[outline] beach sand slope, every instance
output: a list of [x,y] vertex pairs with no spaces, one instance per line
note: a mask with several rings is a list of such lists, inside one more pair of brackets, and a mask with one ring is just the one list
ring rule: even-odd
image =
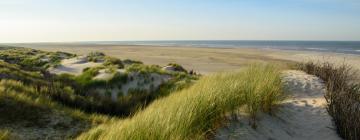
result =
[[219,129],[216,135],[216,139],[224,140],[227,139],[236,139],[259,140],[317,140],[321,139],[332,140],[337,140],[341,139],[336,133],[335,127],[332,122],[331,119],[326,110],[326,101],[323,94],[326,92],[325,87],[322,80],[314,76],[305,73],[301,71],[296,71],[292,70],[283,72],[283,80],[286,93],[288,96],[281,104],[277,112],[272,116],[265,114],[260,115],[256,130],[248,125],[248,117],[239,115],[239,120],[230,121],[226,127]]

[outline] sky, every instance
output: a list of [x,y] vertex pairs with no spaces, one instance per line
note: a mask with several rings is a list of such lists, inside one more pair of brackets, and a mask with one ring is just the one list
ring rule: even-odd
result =
[[61,42],[84,41],[117,41],[140,40],[345,40],[360,41],[360,0],[0,0],[0,43],[37,42]]

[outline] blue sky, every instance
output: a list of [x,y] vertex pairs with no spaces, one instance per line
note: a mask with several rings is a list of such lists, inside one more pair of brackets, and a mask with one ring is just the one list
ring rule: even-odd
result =
[[176,0],[62,0],[0,0],[0,42],[50,42],[73,41],[95,41],[118,40],[240,40],[360,40],[360,0],[354,0]]

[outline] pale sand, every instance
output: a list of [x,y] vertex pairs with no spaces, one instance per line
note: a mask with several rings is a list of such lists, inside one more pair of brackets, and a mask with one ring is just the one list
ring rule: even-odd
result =
[[99,73],[94,77],[93,78],[93,79],[98,80],[109,80],[113,78],[115,74],[116,73],[110,72],[109,73],[106,69],[102,69],[98,71]]
[[133,77],[131,81],[129,77],[128,82],[123,85],[121,89],[124,95],[127,95],[130,88],[131,89],[137,89],[144,90],[150,92],[155,90],[158,89],[161,84],[165,83],[171,79],[171,76],[167,75],[161,75],[156,73],[152,73],[146,76],[138,73],[136,72],[132,72],[127,76],[132,77]]
[[59,74],[66,73],[76,75],[80,75],[83,71],[85,68],[94,67],[102,65],[102,62],[88,62],[86,58],[87,57],[81,56],[72,58],[68,59],[65,59],[61,61],[61,65],[58,66],[54,68],[51,68],[49,69],[50,73]]
[[240,116],[238,121],[232,121],[228,126],[219,129],[216,135],[216,139],[236,139],[259,140],[309,140],[318,140],[322,139],[331,140],[337,140],[341,139],[336,133],[335,128],[326,110],[326,102],[324,98],[324,94],[326,91],[323,82],[318,78],[300,71],[286,71],[283,75],[283,79],[286,91],[290,95],[284,102],[283,101],[274,116],[263,114],[259,117],[259,121],[256,129],[254,129],[248,125],[248,120],[246,116]]
[[100,51],[112,56],[114,56],[123,59],[128,59],[126,58],[142,61],[147,64],[155,64],[163,66],[171,62],[179,63],[189,70],[193,69],[197,72],[204,74],[222,71],[235,70],[243,67],[243,66],[253,62],[258,62],[262,63],[264,62],[279,63],[297,61],[303,61],[311,59],[322,60],[326,60],[340,62],[345,61],[356,68],[360,69],[360,56],[329,53],[298,51],[289,51],[269,49],[258,49],[236,48],[201,48],[179,47],[140,46],[129,46],[99,45],[95,45],[87,44],[89,45],[63,44],[19,44],[16,46],[21,46],[50,51],[64,51],[79,54],[86,54],[93,51]]
[[[114,101],[118,100],[119,95],[120,96],[124,96],[128,95],[129,90],[134,89],[143,90],[149,92],[151,92],[157,89],[163,84],[170,80],[172,77],[169,75],[163,74],[151,73],[148,75],[144,75],[137,72],[129,72],[127,82],[121,85],[121,88],[117,87],[109,89],[111,93],[111,99]],[[104,69],[100,70],[99,69],[99,74],[94,77],[93,79],[102,80],[108,80],[112,79],[115,74],[115,73],[108,72]],[[104,95],[105,95],[106,90],[102,89],[98,89],[96,90]],[[124,74],[125,70],[123,69],[118,69],[117,71]],[[122,93],[122,95],[118,94]]]

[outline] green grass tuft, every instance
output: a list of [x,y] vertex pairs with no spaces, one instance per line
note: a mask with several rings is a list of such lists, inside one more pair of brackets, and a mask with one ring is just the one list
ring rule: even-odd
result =
[[134,139],[154,139],[158,140],[179,139],[205,139],[210,131],[215,128],[216,124],[224,117],[226,113],[233,111],[243,105],[247,105],[251,113],[255,116],[259,110],[263,110],[267,112],[271,112],[271,108],[280,98],[282,92],[281,89],[280,74],[278,70],[271,66],[254,65],[245,71],[228,73],[221,73],[203,77],[192,86],[188,88],[169,95],[169,96],[155,101],[145,109],[139,112],[129,119],[119,122],[111,124],[106,124],[93,129],[87,133],[82,134],[78,139],[84,139],[88,140],[97,139],[117,139],[121,140]]

